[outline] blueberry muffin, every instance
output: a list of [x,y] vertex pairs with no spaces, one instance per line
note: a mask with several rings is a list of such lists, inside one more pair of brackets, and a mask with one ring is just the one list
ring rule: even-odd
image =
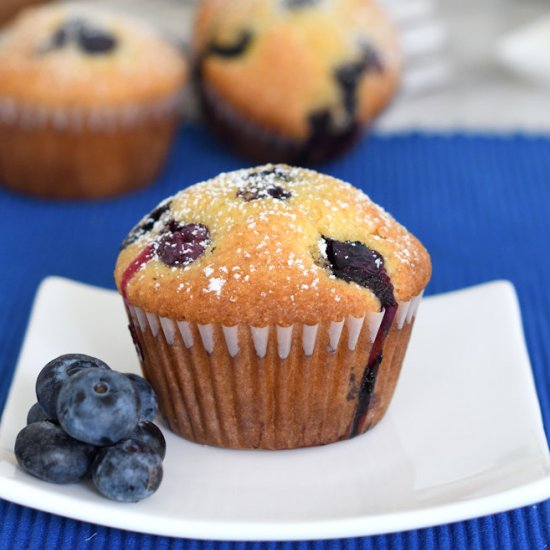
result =
[[177,50],[136,21],[88,7],[68,4],[29,9],[21,14],[0,38],[0,181],[8,187],[24,192],[53,197],[103,197],[134,189],[151,181],[159,171],[165,159],[177,122],[179,97],[186,75],[186,66]]
[[269,165],[228,173],[188,188],[161,203],[132,229],[122,246],[114,276],[127,308],[131,331],[145,374],[159,396],[161,410],[171,430],[198,443],[234,448],[283,449],[319,445],[353,437],[374,426],[383,416],[394,391],[420,299],[431,274],[430,256],[416,238],[359,190],[339,180],[309,170],[281,165]]
[[391,100],[397,88],[400,64],[396,33],[385,14],[370,0],[203,0],[199,7],[194,32],[194,62],[199,92],[206,118],[217,133],[229,144],[248,157],[261,162],[286,162],[300,164],[321,161],[336,155],[354,143],[362,131]]

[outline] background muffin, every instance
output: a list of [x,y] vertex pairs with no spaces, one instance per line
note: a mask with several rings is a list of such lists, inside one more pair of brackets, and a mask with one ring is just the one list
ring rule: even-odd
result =
[[237,0],[230,2],[219,0],[203,0],[199,6],[194,35],[194,53],[199,90],[207,119],[222,138],[242,153],[256,160],[300,163],[320,161],[335,155],[351,145],[363,129],[388,104],[397,89],[400,59],[396,34],[385,14],[371,0]]
[[420,296],[430,277],[431,267],[428,253],[414,237],[360,191],[339,180],[303,169],[271,165],[229,173],[185,190],[160,204],[131,231],[119,256],[114,276],[128,311],[131,329],[144,371],[160,398],[161,409],[171,429],[192,441],[225,447],[279,449],[317,445],[352,437],[377,424],[387,408],[397,380]]
[[177,50],[163,41],[147,28],[132,20],[79,5],[44,6],[28,10],[19,17],[0,39],[0,181],[15,190],[57,197],[97,197],[115,194],[135,188],[151,181],[162,166],[177,120],[178,99],[186,74],[185,65]]

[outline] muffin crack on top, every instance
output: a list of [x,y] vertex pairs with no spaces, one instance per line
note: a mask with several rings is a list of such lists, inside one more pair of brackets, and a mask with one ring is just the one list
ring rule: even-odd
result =
[[265,166],[222,174],[211,180],[194,185],[161,203],[134,228],[124,242],[116,268],[117,283],[122,293],[132,304],[162,316],[193,322],[235,324],[235,319],[257,326],[288,325],[297,322],[337,321],[349,315],[361,316],[367,311],[376,312],[417,296],[427,284],[431,270],[427,252],[409,232],[359,190],[337,179],[309,170],[282,165]]

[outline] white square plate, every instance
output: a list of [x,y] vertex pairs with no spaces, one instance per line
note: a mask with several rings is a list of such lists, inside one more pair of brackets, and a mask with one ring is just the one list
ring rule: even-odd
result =
[[12,450],[17,433],[24,425],[27,411],[34,401],[34,381],[43,364],[61,353],[78,352],[99,356],[118,371],[138,371],[138,362],[128,333],[121,300],[114,292],[52,277],[41,284],[0,428],[0,497],[38,509],[107,526],[162,535],[225,540],[278,540],[327,538],[384,533],[456,521],[534,503],[550,497],[550,461],[521,324],[519,307],[513,287],[508,282],[497,282],[424,300],[395,398],[385,419],[372,431],[353,440],[322,447],[290,451],[231,451],[195,445],[165,431],[168,447],[163,484],[155,495],[137,504],[120,504],[103,499],[86,483],[61,487],[36,480],[19,470]]

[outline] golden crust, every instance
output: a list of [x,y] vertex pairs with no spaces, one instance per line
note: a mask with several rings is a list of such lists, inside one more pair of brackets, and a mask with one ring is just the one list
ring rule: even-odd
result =
[[[348,315],[361,316],[367,311],[380,311],[380,302],[369,289],[336,278],[323,265],[322,236],[342,241],[360,241],[383,256],[398,301],[407,301],[423,291],[431,275],[431,265],[428,253],[417,239],[359,190],[337,179],[309,170],[282,166],[291,181],[278,182],[293,195],[286,201],[270,197],[246,202],[236,194],[245,184],[250,169],[227,173],[184,190],[173,197],[168,217],[183,223],[201,223],[209,227],[212,243],[201,257],[184,267],[169,267],[155,257],[143,265],[124,289],[129,303],[164,317],[201,323],[222,323],[230,326],[241,323],[259,326],[271,324],[288,325],[295,323],[314,324],[321,321],[340,320]],[[157,239],[166,222],[164,217],[148,232],[120,253],[115,270],[116,281],[120,291],[124,273],[130,264]],[[256,170],[274,169],[269,165]]]
[[[179,91],[185,81],[187,70],[183,58],[175,48],[158,37],[149,29],[133,20],[86,6],[59,5],[28,9],[21,14],[7,30],[0,40],[0,99],[10,99],[19,104],[52,108],[81,108],[114,107],[129,104],[149,104]],[[111,33],[118,40],[117,48],[108,54],[91,56],[83,54],[76,46],[71,45],[43,54],[39,53],[68,18],[83,18],[97,24]]]
[[[204,84],[214,90],[229,106],[263,127],[288,138],[305,140],[309,132],[309,117],[313,112],[329,109],[335,124],[349,124],[349,116],[342,102],[342,92],[334,75],[337,68],[358,61],[361,57],[361,45],[367,43],[377,52],[383,68],[379,71],[367,71],[360,80],[357,98],[357,121],[365,125],[388,104],[397,89],[400,69],[400,54],[395,30],[385,14],[371,0],[326,0],[311,8],[290,10],[282,8],[280,0],[234,0],[230,2],[215,0],[204,0],[199,8],[194,33],[194,54],[201,67],[201,73]],[[238,58],[204,55],[211,44],[234,44],[245,31],[252,32],[252,45]]]

